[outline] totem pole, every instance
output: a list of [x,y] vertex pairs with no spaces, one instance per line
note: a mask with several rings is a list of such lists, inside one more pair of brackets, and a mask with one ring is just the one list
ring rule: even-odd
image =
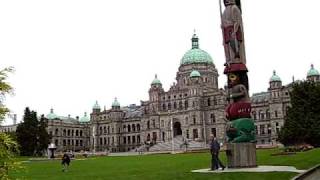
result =
[[234,168],[237,167],[256,167],[255,130],[254,122],[251,118],[251,102],[248,94],[249,86],[247,72],[244,41],[241,6],[240,0],[224,0],[225,9],[222,14],[221,5],[221,0],[219,0],[220,4],[221,21],[221,25],[223,37],[223,44],[225,52],[225,56],[226,60],[224,72],[227,76],[228,80],[228,91],[227,95],[228,105],[226,109],[226,117],[229,121],[227,127],[226,133],[228,138],[227,149],[228,167]]

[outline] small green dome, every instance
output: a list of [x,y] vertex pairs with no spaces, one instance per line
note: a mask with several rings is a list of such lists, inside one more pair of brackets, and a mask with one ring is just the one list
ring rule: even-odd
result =
[[156,73],[155,78],[152,82],[151,85],[153,85],[160,84],[161,86],[161,83],[159,79],[158,80],[157,75]]
[[315,69],[313,64],[311,64],[311,69],[308,71],[307,76],[307,77],[314,76],[319,76],[320,75],[318,71],[318,70]]
[[88,117],[86,112],[85,111],[83,118],[82,116],[79,120],[80,123],[86,123],[90,121],[90,118]]
[[100,107],[98,103],[98,102],[97,100],[93,107],[93,109],[100,109]]
[[57,119],[58,117],[53,111],[52,107],[50,110],[50,113],[46,115],[46,118],[50,120]]
[[118,99],[116,97],[113,103],[112,102],[112,107],[120,107],[120,103],[116,100]]
[[201,77],[201,75],[197,70],[193,70],[190,74],[190,77]]
[[199,41],[198,37],[194,32],[194,34],[191,40],[192,42],[192,49],[186,52],[181,60],[180,64],[183,65],[199,63],[204,63],[213,64],[213,61],[210,55],[205,51],[200,49],[198,40]]
[[270,82],[282,81],[281,80],[280,78],[277,74],[276,76],[276,71],[273,71],[273,74],[271,78],[270,77]]

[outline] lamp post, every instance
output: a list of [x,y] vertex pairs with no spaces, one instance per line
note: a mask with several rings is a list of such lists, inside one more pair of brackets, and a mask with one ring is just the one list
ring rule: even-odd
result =
[[54,152],[56,149],[56,145],[54,143],[50,143],[48,147],[50,154],[50,158],[52,159],[56,158],[54,156]]
[[93,154],[95,154],[95,127],[94,125],[92,130],[93,142]]
[[174,138],[173,125],[173,120],[171,117],[171,128],[172,142],[172,154],[174,154]]

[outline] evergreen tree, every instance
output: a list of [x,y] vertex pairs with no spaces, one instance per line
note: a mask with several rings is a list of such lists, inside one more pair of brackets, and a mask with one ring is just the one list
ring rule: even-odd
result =
[[41,115],[41,117],[38,126],[38,131],[37,136],[38,142],[36,151],[38,155],[43,155],[43,151],[46,150],[50,141],[50,137],[46,129],[47,127],[47,119],[43,116],[45,115]]
[[285,119],[284,127],[281,130],[279,137],[280,142],[286,145],[293,145],[307,143],[319,148],[320,144],[320,84],[312,82],[306,81],[305,82],[297,83],[293,85],[293,89],[291,93],[290,92],[291,104],[292,106],[288,108],[287,115]]
[[35,111],[29,111],[31,110],[27,107],[25,110],[23,121],[18,126],[16,132],[18,142],[21,147],[21,155],[28,156],[39,155],[43,155],[43,151],[46,150],[49,143],[49,136],[46,129],[47,128],[47,124],[45,119],[43,115],[41,117],[40,121],[38,121],[37,114]]
[[32,111],[32,113],[28,107],[25,110],[23,120],[18,126],[16,131],[17,139],[18,142],[20,146],[21,151],[21,155],[28,156],[33,156],[35,153],[35,151],[37,143],[37,127],[38,121],[36,116],[36,112]]

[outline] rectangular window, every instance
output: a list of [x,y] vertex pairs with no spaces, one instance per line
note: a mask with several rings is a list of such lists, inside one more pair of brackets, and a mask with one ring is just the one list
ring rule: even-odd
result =
[[215,138],[216,136],[216,128],[211,128],[211,133]]
[[198,129],[193,129],[193,139],[194,139],[198,138]]

